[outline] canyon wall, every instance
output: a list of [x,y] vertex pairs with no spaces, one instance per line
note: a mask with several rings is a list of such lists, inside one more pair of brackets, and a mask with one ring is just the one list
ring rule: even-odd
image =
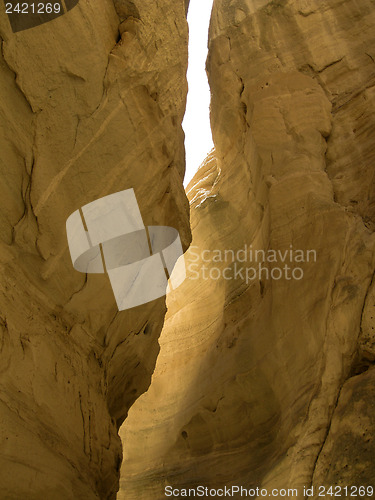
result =
[[0,5],[0,207],[0,270],[0,497],[7,500],[16,499],[41,500],[114,499],[116,495],[122,451],[117,431],[132,404],[148,387],[159,349],[158,340],[165,314],[165,298],[119,313],[107,275],[82,274],[74,270],[69,253],[65,224],[69,215],[84,205],[106,195],[130,188],[134,189],[145,225],[169,225],[179,230],[185,250],[190,242],[188,203],[182,186],[185,164],[182,123],[186,97],[187,40],[186,1],[81,0],[68,13],[29,29],[13,33],[2,1]]
[[[166,320],[160,339],[161,350],[149,390],[134,404],[121,431],[125,448],[119,499],[164,499],[164,487],[188,488],[202,485],[214,488],[235,485],[247,487],[296,488],[302,496],[304,486],[370,485],[375,483],[373,394],[375,350],[374,322],[375,218],[375,2],[371,0],[215,0],[209,35],[208,74],[212,93],[211,118],[215,147],[188,187],[193,242],[185,257],[188,275],[184,284],[168,298]],[[296,272],[295,276],[270,272],[286,263]],[[260,272],[256,254],[278,256],[263,263]]]

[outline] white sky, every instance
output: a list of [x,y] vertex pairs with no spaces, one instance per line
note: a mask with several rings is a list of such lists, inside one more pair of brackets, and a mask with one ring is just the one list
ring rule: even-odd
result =
[[205,64],[207,56],[207,47],[209,23],[213,0],[190,0],[190,4],[188,13],[189,31],[189,66],[187,75],[189,86],[189,90],[187,98],[187,106],[183,124],[185,135],[186,161],[186,171],[184,185],[188,184],[207,155],[213,147],[209,118],[210,93],[205,68]]

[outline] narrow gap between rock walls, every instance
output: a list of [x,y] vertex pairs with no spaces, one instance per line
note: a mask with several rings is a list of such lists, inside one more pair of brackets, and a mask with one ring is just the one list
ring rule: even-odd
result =
[[184,182],[184,186],[186,187],[213,146],[209,114],[210,98],[210,92],[205,67],[207,55],[208,35],[209,26],[212,8],[213,0],[190,0],[188,13],[189,33],[189,63],[187,75],[189,88],[187,99],[186,111],[183,123],[185,134],[186,164],[186,170]]

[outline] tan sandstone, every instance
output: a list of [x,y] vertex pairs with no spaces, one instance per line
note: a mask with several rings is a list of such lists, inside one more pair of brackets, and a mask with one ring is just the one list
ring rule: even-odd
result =
[[113,499],[116,495],[122,451],[117,431],[133,402],[148,387],[159,349],[158,340],[165,314],[165,298],[129,311],[119,312],[106,275],[84,275],[72,269],[64,223],[69,215],[87,203],[111,193],[134,187],[145,225],[169,225],[178,228],[186,249],[190,241],[188,205],[182,184],[184,172],[184,148],[181,124],[186,100],[187,30],[184,1],[80,0],[79,4],[63,16],[34,28],[13,33],[6,15],[4,2],[0,3],[0,178],[0,271],[0,497],[5,500],[70,500]]
[[[163,499],[166,484],[180,489],[202,485],[216,488],[233,485],[248,487],[297,488],[302,495],[304,485],[375,483],[373,451],[373,369],[363,372],[374,362],[374,255],[375,191],[374,177],[375,89],[375,4],[369,0],[253,0],[215,0],[209,38],[208,71],[212,94],[211,113],[215,150],[205,161],[188,188],[193,240],[186,256],[188,279],[167,301],[168,312],[160,341],[161,349],[150,388],[134,405],[121,431],[125,448],[119,499]],[[305,276],[301,280],[237,279],[203,279],[202,266],[224,272],[228,262],[205,262],[204,250],[239,250],[245,247],[262,250],[315,250],[318,258],[301,264]],[[229,267],[243,264],[238,257]]]

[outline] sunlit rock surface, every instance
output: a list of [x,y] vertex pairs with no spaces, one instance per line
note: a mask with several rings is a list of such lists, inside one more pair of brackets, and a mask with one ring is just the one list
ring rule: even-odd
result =
[[187,199],[183,190],[184,156],[182,121],[186,100],[187,32],[184,1],[81,0],[70,12],[54,20],[28,30],[12,33],[3,1],[0,5],[0,179],[0,270],[0,498],[5,499],[52,500],[115,499],[122,452],[117,430],[133,402],[148,387],[159,349],[158,340],[165,313],[165,298],[129,311],[118,312],[107,275],[82,275],[73,269],[66,238],[65,223],[69,215],[87,203],[111,193],[134,187],[145,225],[168,225],[179,229],[185,250],[190,240]]
[[[209,40],[208,71],[212,94],[211,117],[216,151],[206,160],[187,189],[191,204],[192,244],[186,255],[188,279],[167,301],[168,312],[160,341],[161,349],[150,388],[134,405],[121,432],[125,446],[119,499],[163,499],[167,484],[180,489],[202,485],[215,488],[234,485],[247,487],[296,488],[302,496],[304,486],[339,484],[355,485],[374,484],[373,449],[373,370],[365,371],[374,363],[374,247],[375,197],[374,171],[375,141],[375,10],[373,1],[233,1],[215,0]],[[257,267],[254,256],[246,261],[238,250],[248,249],[278,252],[278,261],[264,264],[270,269],[283,266],[282,257],[294,248],[306,256],[311,249],[317,256],[303,262],[287,257],[286,263],[303,271],[303,278],[268,279],[265,271],[248,280],[235,269]],[[234,260],[218,258],[233,249]]]

